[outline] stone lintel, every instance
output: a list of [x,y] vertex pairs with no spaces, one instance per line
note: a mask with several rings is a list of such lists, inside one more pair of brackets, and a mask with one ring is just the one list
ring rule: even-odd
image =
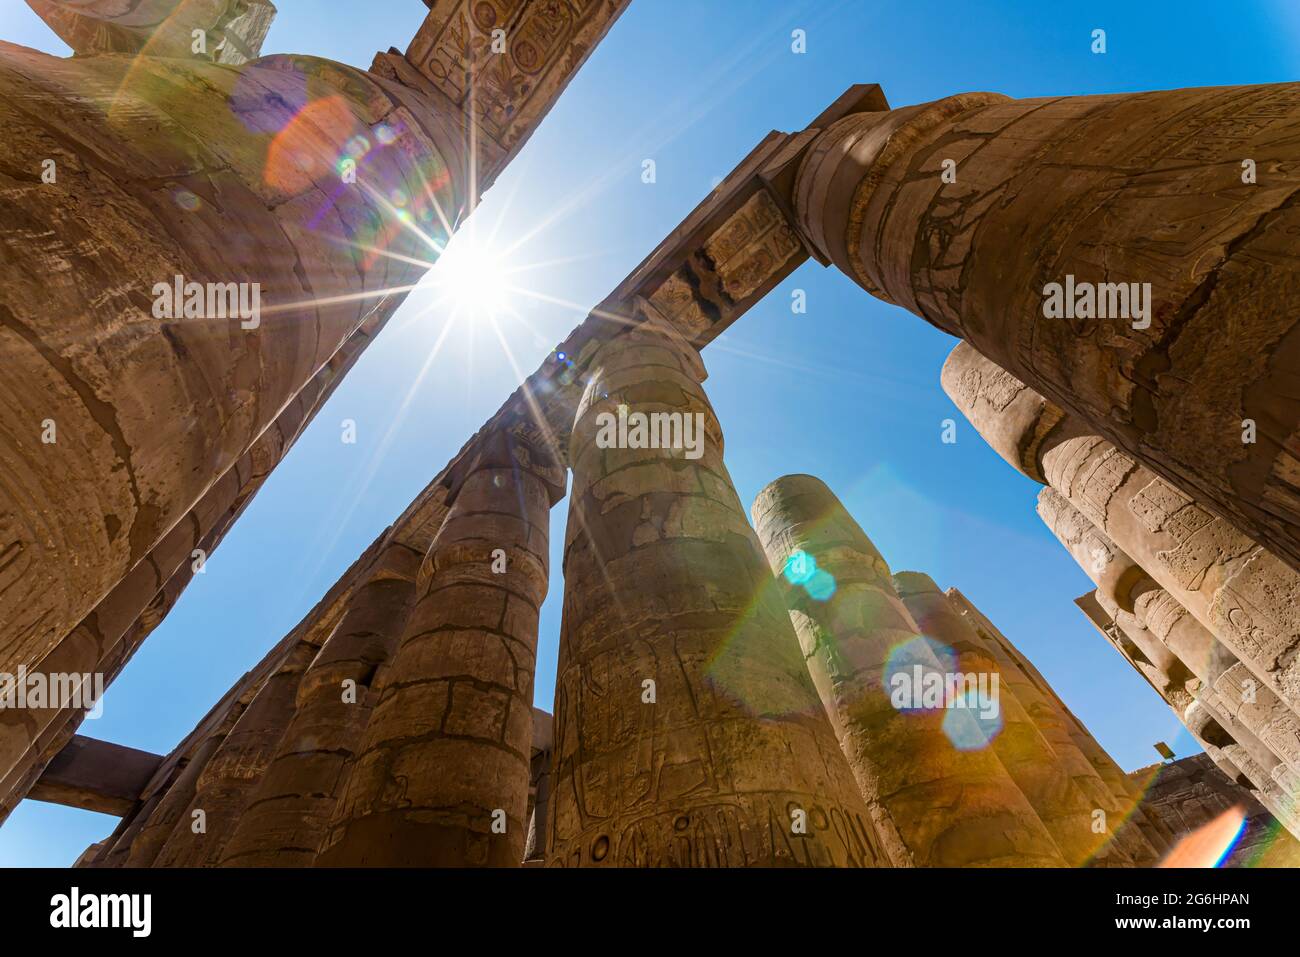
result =
[[1111,637],[1107,629],[1113,622],[1096,597],[1096,591],[1092,590],[1074,599],[1074,604],[1078,607],[1093,626],[1110,642]]
[[32,799],[119,816],[129,813],[165,758],[159,755],[80,735],[75,735],[49,764],[27,796]]
[[486,183],[513,158],[557,100],[574,75],[629,4],[630,0],[437,0],[425,1],[430,11],[405,53],[405,59],[439,94],[468,113],[484,138],[496,147],[496,156],[479,173]]

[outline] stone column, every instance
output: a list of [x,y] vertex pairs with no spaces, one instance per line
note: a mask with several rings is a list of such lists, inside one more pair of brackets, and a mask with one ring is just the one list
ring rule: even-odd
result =
[[[1181,718],[1196,699],[1213,712],[1219,724],[1229,725],[1219,713],[1211,676],[1221,663],[1215,638],[1198,625],[1169,621],[1168,593],[1154,584],[1130,558],[1052,488],[1044,488],[1039,494],[1038,513],[1046,525],[1098,586],[1094,598],[1106,621],[1112,623],[1130,650],[1123,652]],[[1165,613],[1152,622],[1166,631],[1162,636],[1148,626],[1148,613]],[[1187,664],[1184,655],[1201,669],[1199,673]],[[1238,730],[1233,729],[1234,737],[1242,738]]]
[[[192,799],[159,852],[153,867],[204,867],[217,865],[226,843],[234,832],[250,793],[269,763],[292,713],[298,684],[306,668],[319,650],[319,645],[300,639],[283,663],[266,681],[212,756],[199,772]],[[196,830],[196,820],[202,824]]]
[[825,128],[803,161],[794,193],[798,219],[810,243],[864,288],[962,339],[1089,425],[1094,431],[1300,567],[1300,395],[1293,382],[1300,359],[1300,278],[1295,237],[1300,227],[1300,83],[1014,100],[990,93],[969,93],[891,111],[852,114]]
[[275,6],[266,0],[30,0],[78,55],[64,59],[0,43],[0,121],[9,155],[0,199],[0,352],[6,360],[0,387],[0,665],[35,661],[82,620],[193,508],[369,318],[418,282],[451,232],[535,128],[629,0],[596,0],[573,8],[546,0],[511,0],[505,49],[495,50],[504,5],[443,0],[433,4],[408,50],[379,54],[369,71],[307,55],[256,56]]
[[1300,834],[1300,817],[1296,813],[1296,800],[1293,794],[1288,794],[1274,779],[1272,772],[1278,765],[1276,757],[1266,756],[1263,761],[1221,724],[1218,716],[1203,701],[1197,701],[1187,710],[1186,723],[1188,729],[1215,763],[1234,781],[1251,792],[1258,801],[1293,834]]
[[533,686],[539,609],[547,591],[549,510],[564,494],[564,471],[547,452],[504,430],[479,439],[480,446],[450,478],[449,510],[420,571],[417,600],[400,643],[384,673],[380,693],[317,866],[518,866],[522,861],[527,824]]
[[[880,866],[888,863],[800,654],[790,620],[723,462],[723,434],[700,384],[706,373],[695,349],[648,304],[640,303],[647,320],[611,340],[594,355],[572,429],[570,460],[574,476],[565,549],[565,595],[555,706],[549,862],[568,866]],[[641,416],[678,429],[651,445]]]
[[[1156,862],[1169,837],[1147,820],[1138,807],[1137,797],[1126,786],[1124,773],[1101,747],[1054,695],[1046,681],[974,604],[956,589],[948,589],[947,596],[975,628],[1000,669],[1010,691],[1022,705],[1094,810],[1105,811],[1108,831],[1114,825],[1119,833],[1119,843],[1137,866],[1148,866]],[[1135,834],[1127,834],[1129,820],[1137,830]]]
[[[1164,589],[1145,577],[1135,588],[1134,612],[1129,614],[1107,606],[1107,611],[1128,636],[1144,648],[1154,643],[1173,656],[1180,674],[1195,676],[1183,682],[1190,696],[1202,699],[1238,741],[1257,755],[1261,747],[1296,770],[1300,770],[1300,719],[1288,707]],[[1141,635],[1148,636],[1144,645],[1138,640]]]
[[1057,756],[1014,693],[983,638],[928,575],[903,571],[892,576],[897,592],[923,634],[954,651],[963,673],[998,677],[995,698],[1000,714],[990,726],[989,746],[1030,803],[1047,828],[1066,862],[1075,867],[1091,862],[1107,866],[1134,866],[1121,840],[1111,844],[1109,831],[1099,835],[1094,831],[1093,804],[1070,776],[1068,765]]
[[892,700],[894,674],[910,678],[914,670],[946,676],[960,663],[941,660],[942,652],[923,636],[894,589],[885,560],[830,490],[814,476],[797,475],[780,478],[761,491],[751,510],[769,561],[783,584],[807,665],[865,797],[897,863],[911,862],[918,866],[1063,866],[1065,862],[1040,818],[990,748],[970,747],[965,710],[922,707],[920,689],[898,708]]
[[239,65],[256,56],[277,11],[271,0],[118,0],[27,0],[28,5],[80,56],[102,53],[127,53],[185,59],[195,56],[193,29],[203,30],[205,55],[214,62]]
[[[0,350],[10,357],[0,391],[1,543],[17,558],[0,573],[0,619],[6,644],[39,647],[65,635],[164,537],[247,450],[371,313],[387,290],[407,288],[422,275],[430,246],[399,222],[388,195],[400,186],[413,194],[408,211],[428,230],[439,228],[435,207],[452,218],[467,202],[460,117],[440,115],[420,94],[360,70],[308,57],[232,66],[148,56],[50,57],[22,47],[0,47],[0,121],[14,155],[29,157],[33,169],[2,201],[6,229],[0,259]],[[338,165],[364,142],[369,147],[355,184],[342,181]],[[359,252],[356,244],[381,245],[409,261]],[[40,180],[45,158],[56,164],[54,182]]]
[[416,574],[422,555],[396,541],[383,548],[366,580],[350,598],[343,618],[304,673],[298,689],[295,711],[267,769],[253,792],[221,857],[221,866],[311,866],[337,803],[344,772],[362,739],[371,712],[368,699],[377,672],[385,666],[403,631],[414,594]]
[[127,849],[123,866],[134,868],[151,867],[183,817],[187,828],[192,825],[192,819],[186,812],[194,798],[200,776],[235,724],[244,707],[238,703],[217,729],[197,746],[181,771],[161,795]]
[[[962,343],[950,355],[943,372],[943,388],[995,451],[1029,477],[1051,486],[1140,567],[1130,573],[1137,579],[1143,572],[1167,591],[1295,711],[1300,700],[1300,573],[1102,438],[1087,434],[1083,424]],[[1131,612],[1132,606],[1120,600],[1120,607]]]

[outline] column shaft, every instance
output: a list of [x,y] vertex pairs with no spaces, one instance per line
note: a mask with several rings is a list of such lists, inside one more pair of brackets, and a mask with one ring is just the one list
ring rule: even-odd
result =
[[894,582],[901,599],[923,634],[943,643],[957,654],[963,672],[979,675],[998,675],[999,723],[992,725],[990,747],[1046,826],[1066,862],[1076,867],[1092,862],[1106,866],[1134,866],[1122,840],[1111,843],[1111,831],[1097,833],[1093,814],[1095,807],[1070,776],[1068,767],[1055,753],[1003,677],[1002,670],[977,630],[927,575],[905,572],[894,575]]
[[966,717],[957,711],[920,706],[920,688],[912,704],[902,709],[892,701],[894,674],[911,675],[913,668],[946,676],[954,668],[919,630],[895,591],[884,559],[828,488],[812,476],[787,476],[767,486],[754,502],[753,515],[771,565],[787,586],[787,599],[807,664],[863,793],[889,843],[892,855],[920,866],[1063,866],[1064,860],[1036,813],[991,749],[960,750],[963,734],[952,726]]
[[345,772],[361,742],[371,712],[369,692],[401,636],[414,595],[415,579],[422,555],[395,542],[382,551],[367,579],[350,598],[341,621],[309,666],[299,684],[295,711],[272,759],[253,793],[221,858],[221,866],[311,866],[335,809]]
[[563,493],[563,472],[544,455],[502,432],[484,441],[482,453],[452,485],[449,512],[431,546],[417,588],[418,596],[399,646],[384,673],[380,694],[317,864],[327,866],[517,866],[522,862],[527,823],[533,687],[539,610],[547,590],[549,509]]
[[[549,857],[554,866],[877,866],[888,863],[806,669],[787,612],[723,463],[721,430],[700,384],[705,374],[696,351],[644,302],[647,321],[611,341],[591,360],[591,374],[573,425],[570,458],[574,475],[565,553],[565,597],[556,698]],[[666,414],[680,441],[648,442],[632,425],[653,414]],[[617,435],[621,407],[629,427],[625,436]]]
[[1106,568],[1103,573],[1122,610],[1132,611],[1132,585],[1145,574],[1158,583],[1293,709],[1300,700],[1300,573],[1109,442],[1088,432],[1082,424],[963,343],[952,352],[943,370],[944,389],[995,451],[1025,474],[1052,487],[1096,528],[1131,558],[1132,568]]
[[[852,114],[824,130],[799,169],[795,204],[806,235],[833,262],[867,289],[959,337],[1091,425],[1093,429],[1300,567],[1300,393],[1293,383],[1300,364],[1300,283],[1295,236],[1300,227],[1300,83],[1020,100],[978,92],[886,112]],[[1257,430],[1254,442],[1242,442],[1247,422]],[[1221,348],[1225,336],[1241,348]]]
[[[13,155],[28,157],[32,166],[0,198],[6,229],[0,240],[0,348],[8,358],[0,392],[0,548],[14,557],[0,571],[0,647],[5,661],[31,661],[76,625],[167,534],[275,420],[392,288],[400,290],[420,278],[429,246],[398,220],[389,196],[400,187],[412,197],[407,209],[427,229],[437,228],[439,210],[452,221],[465,199],[459,116],[441,117],[417,93],[359,70],[315,58],[265,59],[240,67],[143,55],[58,58],[6,44],[0,48],[0,122]],[[338,163],[364,144],[365,169],[352,184],[341,180]],[[39,176],[46,159],[55,163],[53,183]],[[367,254],[358,246],[382,246],[398,256]]]
[[958,591],[950,588],[948,596],[973,625],[997,664],[1011,692],[1023,706],[1060,761],[1066,766],[1071,778],[1092,806],[1105,812],[1107,823],[1132,821],[1138,833],[1128,836],[1125,822],[1118,825],[1124,848],[1137,866],[1151,865],[1165,848],[1166,836],[1147,820],[1138,807],[1137,797],[1126,787],[1124,774],[1109,756],[1055,696],[1047,682],[973,603]]

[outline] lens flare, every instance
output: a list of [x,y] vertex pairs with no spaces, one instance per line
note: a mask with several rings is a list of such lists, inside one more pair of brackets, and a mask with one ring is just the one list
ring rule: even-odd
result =
[[493,319],[513,311],[510,296],[511,289],[508,279],[510,268],[501,253],[488,243],[477,240],[472,231],[463,231],[454,235],[439,258],[428,279],[453,310],[473,319]]
[[1162,868],[1219,868],[1243,835],[1246,828],[1246,817],[1242,808],[1238,806],[1226,811],[1180,840],[1158,866]]

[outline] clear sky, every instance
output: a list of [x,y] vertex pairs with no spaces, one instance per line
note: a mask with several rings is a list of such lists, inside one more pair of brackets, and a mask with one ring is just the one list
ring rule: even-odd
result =
[[[416,293],[358,363],[178,603],[105,696],[103,718],[83,724],[82,733],[154,752],[168,753],[227,689],[294,625],[548,352],[771,130],[799,130],[854,82],[880,82],[893,107],[981,89],[1023,97],[1294,80],[1300,46],[1300,1],[1083,2],[1056,0],[821,0],[635,0],[476,213],[478,235],[509,255],[514,316],[500,320],[501,338],[486,324],[457,323],[433,355],[448,317]],[[939,387],[939,369],[955,341],[904,310],[878,302],[833,270],[809,262],[706,350],[707,387],[726,434],[726,461],[746,507],[766,482],[793,471],[817,474],[834,489],[896,570],[924,570],[944,587],[957,585],[1019,646],[1124,768],[1158,761],[1152,743],[1167,740],[1181,756],[1198,750],[1168,709],[1071,604],[1091,584],[1034,514],[1037,486],[1005,465],[964,422]],[[406,46],[427,11],[421,0],[276,0],[280,12],[263,51],[315,54],[366,67],[377,50]],[[114,828],[115,818],[27,800],[0,831],[0,865],[66,865]],[[552,586],[541,620],[535,704],[551,710],[561,602],[560,552],[567,502],[552,512]],[[22,2],[7,0],[0,15],[0,38],[61,55],[67,50]],[[958,442],[941,443],[941,421],[958,419]],[[1089,52],[1094,28],[1107,30],[1107,53]],[[791,30],[807,33],[807,53],[791,52]],[[807,292],[807,314],[790,311],[794,289]],[[345,418],[357,423],[356,444],[340,441]],[[642,183],[642,160],[656,162],[657,182]]]

